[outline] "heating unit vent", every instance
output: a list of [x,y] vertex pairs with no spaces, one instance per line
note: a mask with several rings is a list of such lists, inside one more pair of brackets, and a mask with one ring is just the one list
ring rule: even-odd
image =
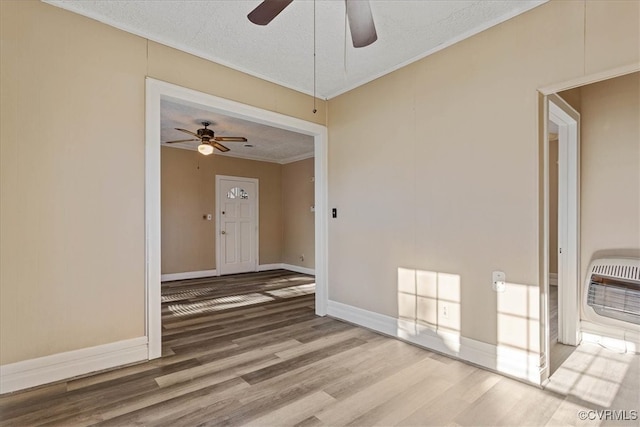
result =
[[614,277],[639,281],[640,281],[640,268],[633,266],[610,264],[605,264],[603,265],[594,265],[591,273],[594,274],[604,275]]
[[593,263],[588,280],[587,304],[599,315],[640,325],[640,267],[636,260],[599,260]]

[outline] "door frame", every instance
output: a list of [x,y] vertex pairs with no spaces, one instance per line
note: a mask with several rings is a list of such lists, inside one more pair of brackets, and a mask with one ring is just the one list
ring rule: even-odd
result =
[[[580,206],[579,201],[579,167],[580,163],[579,144],[579,114],[560,97],[554,93],[546,93],[540,92],[542,142],[540,155],[541,159],[541,205],[542,229],[540,247],[541,284],[540,307],[541,326],[540,331],[541,352],[540,359],[540,381],[543,385],[549,378],[551,357],[550,352],[549,273],[550,218],[549,214],[550,196],[550,171],[549,156],[550,148],[548,124],[550,120],[559,126],[558,145],[559,158],[558,163],[559,198],[562,190],[560,186],[560,175],[566,172],[565,189],[569,194],[565,194],[565,207],[558,206],[558,248],[563,247],[563,253],[566,257],[563,263],[558,258],[558,291],[559,295],[558,308],[558,334],[560,339],[561,332],[566,344],[578,345],[580,338],[579,293],[580,286],[579,219]],[[566,164],[561,164],[561,157]],[[574,337],[572,342],[567,337]],[[561,273],[561,263],[564,267]],[[563,294],[559,296],[562,288]]]
[[255,224],[254,231],[255,235],[254,242],[254,271],[258,271],[259,261],[259,181],[257,178],[239,177],[235,176],[219,175],[215,174],[216,205],[215,234],[216,264],[216,272],[219,277],[221,274],[221,241],[220,237],[221,229],[220,227],[221,223],[221,203],[220,179],[235,180],[255,183],[254,184],[256,193],[255,202]]
[[[580,143],[579,132],[580,114],[556,94],[547,96],[548,108],[548,120],[558,125],[558,255],[558,313],[558,342],[565,344],[575,346],[580,343],[580,326],[579,305],[580,273],[579,269],[580,251],[579,239],[580,213],[579,205],[580,183]],[[548,145],[548,133],[546,137]]]
[[[539,150],[539,241],[539,248],[540,300],[540,344],[541,348],[540,361],[540,384],[545,384],[550,374],[549,333],[549,233],[549,162],[548,115],[549,106],[547,98],[554,97],[559,92],[622,76],[640,71],[640,61],[555,83],[538,89],[538,108]],[[581,289],[582,284],[579,278],[578,289]]]
[[197,91],[148,77],[146,78],[145,111],[145,300],[146,304],[145,327],[148,343],[148,359],[160,358],[162,353],[161,318],[161,255],[160,146],[160,133],[161,129],[160,110],[161,99],[169,99],[175,102],[192,105],[215,112],[311,136],[314,138],[315,197],[315,272],[316,279],[315,311],[318,316],[325,316],[327,312],[328,289],[328,134],[326,126]]

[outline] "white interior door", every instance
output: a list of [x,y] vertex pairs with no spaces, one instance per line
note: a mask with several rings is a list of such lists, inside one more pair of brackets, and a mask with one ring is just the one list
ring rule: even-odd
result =
[[258,179],[222,176],[216,176],[217,202],[217,270],[220,275],[257,271],[258,225],[258,213],[257,209],[258,203]]

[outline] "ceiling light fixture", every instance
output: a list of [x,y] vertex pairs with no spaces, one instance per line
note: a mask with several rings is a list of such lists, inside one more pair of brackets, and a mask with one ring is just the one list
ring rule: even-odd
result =
[[213,153],[214,149],[214,148],[211,144],[207,142],[203,142],[198,146],[198,150],[201,154],[205,155],[209,155]]

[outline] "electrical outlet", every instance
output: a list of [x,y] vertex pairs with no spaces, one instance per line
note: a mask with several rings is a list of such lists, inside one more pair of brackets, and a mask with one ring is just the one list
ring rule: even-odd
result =
[[443,304],[442,307],[442,316],[444,319],[448,319],[449,317],[449,311],[448,306],[447,304]]
[[506,275],[504,272],[500,271],[494,271],[492,274],[492,289],[497,292],[504,292],[506,289]]

